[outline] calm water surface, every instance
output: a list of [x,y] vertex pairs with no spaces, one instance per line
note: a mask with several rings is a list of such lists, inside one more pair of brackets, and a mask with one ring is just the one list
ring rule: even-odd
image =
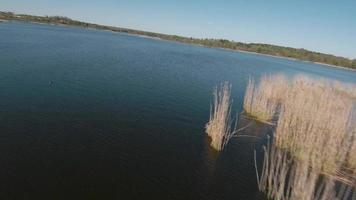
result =
[[253,150],[259,143],[250,139],[233,140],[220,155],[209,147],[209,141],[204,132],[204,126],[208,119],[212,88],[223,80],[232,82],[235,111],[241,111],[242,98],[249,76],[257,78],[264,74],[282,73],[292,76],[302,73],[318,77],[325,77],[348,82],[356,82],[356,73],[314,64],[271,57],[181,44],[104,31],[14,22],[0,23],[0,199],[188,199],[242,199],[263,199],[257,190],[253,161]]

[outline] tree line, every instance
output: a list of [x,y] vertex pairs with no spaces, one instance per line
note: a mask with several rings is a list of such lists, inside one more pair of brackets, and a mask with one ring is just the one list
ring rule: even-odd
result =
[[202,45],[207,47],[222,48],[265,54],[269,55],[286,57],[305,61],[316,62],[356,69],[356,59],[349,59],[344,57],[321,53],[311,51],[304,49],[300,49],[267,44],[255,43],[245,43],[232,41],[224,39],[201,39],[185,37],[175,35],[171,35],[149,32],[130,29],[101,25],[73,20],[67,17],[59,16],[35,16],[31,15],[17,14],[10,12],[0,12],[0,19],[5,20],[17,20],[21,21],[54,24],[60,24],[87,28],[91,28],[114,31],[115,32],[123,32],[125,33],[142,35],[160,38],[166,40],[175,41],[185,43]]

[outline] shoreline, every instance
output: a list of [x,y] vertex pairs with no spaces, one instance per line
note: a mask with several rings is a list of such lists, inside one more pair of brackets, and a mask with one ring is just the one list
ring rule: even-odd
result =
[[220,47],[209,46],[202,44],[192,43],[175,40],[172,40],[164,38],[152,36],[137,33],[130,33],[128,32],[111,30],[110,28],[104,28],[86,27],[74,25],[57,23],[52,23],[40,22],[32,21],[18,20],[20,19],[10,20],[0,19],[0,23],[3,22],[8,22],[15,21],[27,23],[31,23],[45,25],[51,25],[56,26],[69,27],[94,30],[103,31],[108,31],[114,33],[122,33],[142,38],[165,41],[173,42],[182,44],[198,46],[208,48],[220,49],[225,50],[236,52],[252,54],[284,59],[290,60],[293,61],[300,61],[302,62],[316,64],[321,65],[327,67],[342,69],[350,71],[356,72],[356,69],[347,67],[330,64],[312,61],[304,60],[296,58],[275,55],[269,54],[261,53],[250,51],[235,49]]
[[[356,69],[340,66],[325,63],[309,61],[300,59],[282,56],[267,54],[249,51],[234,49],[225,48],[221,47],[212,47],[200,44],[189,43],[171,40],[166,39],[158,37],[156,37],[145,35],[130,33],[120,32],[109,30],[104,30],[105,31],[109,31],[115,33],[122,33],[133,36],[150,39],[157,40],[172,42],[181,44],[190,45],[208,48],[218,49],[230,51],[250,54],[266,56],[271,57],[284,59],[293,61],[297,61],[321,65],[326,67],[342,69],[351,71],[356,72]],[[92,28],[95,30],[102,30],[104,29],[98,29]]]
[[340,66],[324,63],[319,62],[315,62],[311,61],[303,60],[295,58],[281,56],[266,54],[254,52],[247,51],[241,50],[236,50],[224,48],[221,49],[224,49],[234,51],[246,53],[260,55],[266,56],[270,57],[279,58],[285,59],[293,61],[298,61],[308,63],[316,64],[321,65],[332,68],[336,68],[348,70],[356,72],[356,69]]
[[[334,68],[344,69],[356,72],[356,69],[352,68],[348,68],[346,67],[340,66],[329,64],[317,62],[312,62],[312,63],[321,65],[329,67]],[[309,62],[307,61],[302,61],[305,62]]]
[[[201,47],[217,49],[243,53],[258,55],[271,57],[289,60],[294,61],[298,61],[306,63],[316,64],[321,65],[325,67],[335,68],[347,70],[351,71],[356,72],[356,69],[340,66],[324,63],[319,62],[315,62],[311,61],[303,60],[295,58],[281,56],[268,54],[261,53],[249,51],[233,49],[226,48],[220,47],[211,47],[204,45],[200,44],[188,43],[177,41],[170,40],[164,39],[157,37],[148,36],[144,35],[128,33],[124,33],[126,34],[139,37],[157,40],[173,42],[181,44],[197,46]],[[119,32],[111,31],[115,33],[121,33]]]

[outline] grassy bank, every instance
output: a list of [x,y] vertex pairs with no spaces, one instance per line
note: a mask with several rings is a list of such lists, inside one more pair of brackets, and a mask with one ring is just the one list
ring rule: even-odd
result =
[[171,41],[175,41],[184,43],[200,45],[208,47],[221,48],[255,53],[288,58],[324,64],[331,66],[338,66],[352,69],[356,69],[356,59],[351,60],[347,58],[321,53],[309,51],[305,49],[299,49],[274,45],[257,43],[244,43],[221,39],[202,39],[157,33],[150,32],[117,27],[100,25],[96,24],[83,22],[60,16],[36,16],[20,14],[16,14],[9,12],[0,12],[0,20],[16,20],[28,22],[32,22],[52,24],[57,24],[80,27],[87,28],[92,28],[104,30],[108,30],[116,32],[120,32],[158,38]]

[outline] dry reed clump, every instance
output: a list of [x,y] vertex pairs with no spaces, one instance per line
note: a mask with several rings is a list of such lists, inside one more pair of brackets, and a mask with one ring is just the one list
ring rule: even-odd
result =
[[343,93],[351,98],[356,99],[356,84],[346,83],[348,84],[337,82],[339,81],[334,81],[333,84],[334,88],[339,92]]
[[222,150],[229,140],[234,132],[232,128],[231,109],[232,101],[230,100],[231,90],[231,84],[227,82],[221,84],[219,88],[215,88],[213,95],[214,97],[213,104],[211,108],[210,118],[208,123],[206,125],[206,132],[211,138],[211,145],[214,149],[218,150]]
[[265,149],[265,157],[261,177],[258,179],[259,189],[267,194],[268,199],[281,200],[356,200],[356,195],[355,180],[352,182],[344,182],[333,177],[325,175],[320,173],[320,169],[310,168],[306,161],[294,159],[287,151],[279,148],[272,144]]
[[284,98],[284,95],[288,87],[288,82],[283,75],[278,75],[270,76],[264,75],[261,79],[258,85],[255,85],[255,81],[250,77],[249,82],[245,95],[244,104],[244,111],[248,114],[256,119],[256,120],[268,123],[272,123],[275,117],[279,110],[280,105]]
[[[356,120],[353,120],[352,123],[351,131],[350,131],[353,137],[352,138],[352,142],[351,149],[350,151],[347,160],[348,158],[347,167],[350,168],[352,170],[353,170],[355,177],[356,175],[356,122],[355,122]],[[356,113],[356,112],[354,113],[355,115]]]
[[[352,197],[352,190],[356,196],[355,182],[356,178],[356,160],[355,156],[356,148],[355,135],[350,130],[356,122],[352,117],[353,103],[352,97],[342,92],[331,83],[324,81],[315,81],[299,75],[285,90],[285,98],[280,102],[281,108],[278,119],[275,135],[272,143],[265,152],[265,158],[261,178],[259,178],[259,186],[260,190],[265,192],[269,198],[279,200],[308,200],[341,199],[346,200]],[[345,170],[345,164],[350,165],[350,169]]]
[[287,97],[282,105],[282,109],[277,126],[275,135],[276,141],[276,145],[280,148],[286,149],[299,160],[309,160],[309,165],[316,169],[320,168],[326,174],[335,173],[339,165],[344,161],[349,149],[351,139],[351,135],[348,131],[348,127],[352,109],[352,100],[337,92],[331,87],[323,87],[306,79],[298,77],[287,92]]
[[354,140],[353,145],[350,152],[352,152],[349,157],[348,163],[350,168],[353,169],[355,169],[355,173],[356,171],[356,140],[355,142]]

